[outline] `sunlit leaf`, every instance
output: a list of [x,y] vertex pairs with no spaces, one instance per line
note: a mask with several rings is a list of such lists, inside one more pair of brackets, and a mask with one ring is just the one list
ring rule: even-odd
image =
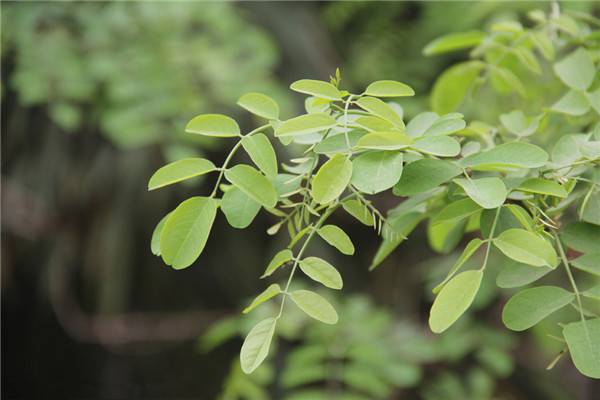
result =
[[338,321],[338,314],[330,303],[321,296],[313,292],[306,290],[295,290],[290,295],[291,299],[298,305],[298,307],[311,317],[327,324],[336,324]]
[[404,128],[404,123],[401,117],[396,113],[392,107],[383,101],[377,98],[371,97],[362,97],[357,101],[357,105],[368,112],[387,121],[391,123],[398,128]]
[[182,181],[217,170],[215,166],[211,161],[200,158],[186,158],[174,162],[160,168],[153,174],[148,183],[148,190],[153,190]]
[[252,92],[245,94],[238,99],[237,104],[248,111],[258,116],[268,119],[279,119],[279,108],[277,103],[270,97],[261,93]]
[[317,257],[307,257],[299,262],[300,269],[309,277],[329,288],[336,289],[341,289],[343,286],[342,278],[337,269],[326,261]]
[[235,228],[242,229],[250,225],[260,210],[261,206],[259,203],[251,198],[237,187],[233,187],[226,191],[223,195],[221,202],[221,209],[230,225]]
[[295,91],[298,92],[311,95],[320,98],[332,100],[342,100],[342,95],[336,87],[330,83],[323,81],[307,79],[303,79],[295,82],[290,85],[290,88]]
[[276,205],[278,196],[276,190],[268,179],[255,169],[247,165],[241,164],[233,167],[225,171],[225,175],[226,179],[238,188],[253,200],[268,208],[272,208]]
[[402,174],[402,168],[403,158],[402,153],[387,151],[371,151],[360,155],[352,160],[353,168],[353,174],[351,180],[352,185],[364,193],[373,194],[381,192],[394,186],[398,181]]
[[328,114],[322,113],[313,113],[299,116],[285,121],[278,125],[275,131],[275,136],[280,137],[303,135],[309,134],[311,133],[324,131],[336,125],[336,120]]
[[521,229],[510,229],[503,232],[497,237],[493,239],[493,243],[497,247],[508,257],[516,261],[530,265],[539,267],[546,266],[554,269],[558,264],[558,259],[555,250],[549,242],[541,237],[531,232]]
[[347,234],[340,228],[334,225],[325,225],[318,229],[317,234],[322,238],[328,243],[337,249],[342,253],[348,255],[353,255],[355,250],[354,246],[351,240]]
[[282,266],[289,261],[293,260],[293,255],[292,251],[288,249],[284,249],[275,254],[275,255],[271,260],[268,265],[265,271],[261,277],[261,279],[267,277],[271,275],[278,269]]
[[264,360],[268,356],[269,349],[273,336],[277,319],[273,318],[268,318],[258,323],[249,333],[246,337],[242,346],[240,354],[240,359],[242,371],[247,374],[252,373]]
[[468,196],[482,207],[488,209],[497,208],[503,204],[507,195],[507,190],[501,178],[491,177],[489,178],[470,179],[462,178],[458,178],[454,179],[454,182],[463,188],[465,192]]
[[400,180],[394,187],[394,194],[401,196],[408,196],[428,191],[448,181],[461,173],[461,169],[451,162],[434,159],[421,159],[405,165]]
[[162,218],[156,226],[153,232],[151,239],[151,252],[156,256],[161,256],[160,247],[160,242],[163,229],[166,222],[171,213],[169,213]]
[[185,131],[189,133],[198,134],[206,136],[221,137],[234,137],[240,135],[240,129],[236,121],[227,116],[219,114],[205,114],[193,118],[186,126]]
[[241,141],[243,147],[253,161],[259,168],[262,171],[269,177],[275,177],[277,174],[277,161],[275,152],[267,136],[261,133],[259,133],[252,136],[244,136]]
[[322,166],[314,177],[312,181],[311,193],[314,200],[320,204],[326,204],[331,202],[341,195],[349,183],[352,175],[352,163],[347,157],[341,154],[336,154]]
[[274,297],[278,295],[282,292],[281,287],[277,284],[272,284],[267,287],[264,291],[257,296],[255,298],[248,307],[246,307],[243,311],[244,314],[248,313],[260,305]]
[[508,300],[503,310],[502,317],[503,323],[510,329],[516,331],[522,331],[532,327],[552,313],[567,305],[575,299],[575,295],[559,287],[553,286],[542,286],[533,288],[522,290]]
[[369,96],[380,97],[393,97],[414,96],[415,92],[411,87],[403,83],[397,81],[389,80],[380,80],[370,84],[365,91],[365,94]]

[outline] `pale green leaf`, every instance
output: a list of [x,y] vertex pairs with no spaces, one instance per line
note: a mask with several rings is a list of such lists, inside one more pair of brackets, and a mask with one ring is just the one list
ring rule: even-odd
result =
[[482,207],[488,209],[497,208],[503,204],[507,195],[507,190],[501,178],[491,177],[489,178],[470,179],[462,178],[458,178],[454,179],[454,182],[463,188],[465,192],[468,196]]
[[469,61],[454,65],[443,72],[436,81],[432,90],[430,100],[433,111],[443,114],[459,109],[471,91],[478,76],[485,67],[485,63],[478,61]]
[[406,127],[406,132],[409,136],[414,137],[418,137],[423,136],[426,131],[439,119],[439,115],[437,113],[429,112],[423,112],[418,114],[410,120]]
[[514,92],[518,93],[520,96],[525,97],[527,93],[523,84],[520,80],[510,69],[496,66],[491,69],[491,79],[494,86],[497,91],[503,94],[510,94]]
[[508,262],[503,265],[501,270],[496,279],[497,286],[501,288],[513,288],[527,285],[539,279],[553,270],[547,267],[535,267],[512,260],[508,260]]
[[250,225],[260,210],[261,205],[235,186],[224,192],[221,202],[221,209],[230,225],[235,228],[242,229]]
[[574,300],[575,296],[574,294],[556,286],[540,286],[533,288],[522,290],[509,299],[505,305],[502,314],[503,323],[510,329],[516,331],[522,331],[530,328],[538,323],[549,315],[567,305]]
[[329,134],[326,138],[317,144],[314,148],[314,152],[317,154],[331,154],[347,152],[347,151],[355,146],[358,142],[361,137],[364,136],[364,132],[354,131],[349,131],[348,134],[348,141],[350,145],[349,148],[346,139],[346,135],[342,133],[333,135]]
[[544,57],[548,60],[554,59],[555,53],[553,42],[550,39],[545,31],[538,31],[534,32],[531,32],[530,38],[531,38],[534,45]]
[[406,148],[412,143],[412,139],[410,137],[403,133],[395,131],[391,131],[387,132],[373,132],[365,135],[360,138],[356,146],[363,149],[382,150],[398,150]]
[[473,301],[479,289],[483,275],[482,270],[470,270],[461,273],[452,278],[442,289],[436,298],[431,308],[429,320],[429,325],[432,331],[436,333],[441,333],[450,327],[469,307]]
[[568,55],[560,61],[554,64],[554,71],[563,82],[572,89],[583,91],[588,89],[592,83],[597,72],[589,52],[582,47],[579,47],[578,49]]
[[211,198],[201,197],[192,197],[179,205],[171,214],[165,223],[161,237],[160,244],[160,250],[162,258],[167,265],[171,265],[175,269],[182,269],[191,265],[198,257],[204,248],[212,227],[216,213],[217,205],[217,201]]
[[245,315],[260,305],[283,292],[278,284],[271,284],[251,302],[251,304],[242,311]]
[[469,198],[465,198],[451,203],[446,206],[437,214],[433,218],[431,222],[434,225],[440,223],[453,222],[457,222],[463,219],[467,218],[481,210],[481,206]]
[[337,269],[326,261],[317,257],[307,257],[299,262],[300,269],[309,277],[317,282],[318,282],[329,288],[340,290],[343,286],[342,278]]
[[380,97],[393,97],[414,96],[415,92],[411,87],[403,83],[397,81],[389,80],[380,80],[370,84],[365,91],[365,94],[369,96]]
[[449,280],[453,278],[456,273],[465,263],[467,261],[471,258],[484,242],[480,238],[475,238],[468,243],[463,251],[460,256],[451,268],[447,275],[445,279],[432,290],[434,294],[437,294]]
[[182,181],[217,170],[215,166],[211,161],[200,158],[186,158],[174,162],[164,166],[159,169],[153,174],[148,183],[148,190],[153,190]]
[[532,72],[538,75],[541,74],[541,67],[534,54],[532,50],[526,47],[518,47],[513,50],[513,52],[517,57],[521,64]]
[[543,238],[531,232],[521,229],[510,229],[503,232],[497,237],[493,239],[493,243],[497,247],[508,257],[516,261],[537,267],[546,266],[554,269],[558,264],[558,259],[555,251],[551,244]]
[[411,148],[422,153],[443,157],[454,157],[460,153],[460,144],[456,139],[446,136],[431,136],[418,139],[411,145]]
[[462,114],[456,113],[452,113],[441,117],[437,120],[424,132],[424,136],[434,136],[449,135],[464,129],[466,125],[465,121],[462,118]]
[[479,45],[485,36],[485,33],[478,31],[468,31],[466,32],[450,33],[435,39],[431,42],[427,44],[423,50],[423,54],[428,56],[470,48]]
[[153,232],[151,239],[151,252],[156,256],[161,256],[160,247],[160,242],[163,229],[166,222],[171,213],[169,213],[163,217],[156,226]]
[[263,175],[260,172],[248,165],[241,164],[233,167],[225,171],[225,175],[226,179],[255,201],[268,208],[272,208],[276,205],[278,196],[276,191],[271,182]]
[[198,134],[206,136],[221,137],[234,137],[240,135],[240,129],[236,121],[227,116],[219,114],[205,114],[193,118],[186,126],[185,131],[189,133]]
[[360,155],[352,161],[353,167],[353,174],[351,179],[351,183],[362,192],[369,194],[379,193],[392,187],[397,183],[402,174],[402,168],[403,158],[402,153],[387,151],[371,151]]
[[381,118],[369,115],[362,115],[353,122],[360,127],[370,132],[385,131],[390,131],[394,129],[394,125],[392,123]]
[[268,318],[258,323],[249,333],[246,337],[242,346],[240,354],[240,359],[242,371],[247,374],[252,373],[264,360],[268,354],[270,345],[274,334],[276,322],[276,318]]
[[577,251],[585,253],[598,253],[598,245],[600,242],[600,226],[598,225],[582,222],[576,222],[568,225],[562,229],[561,234],[562,239],[567,245],[569,247]]
[[290,88],[295,91],[298,92],[311,95],[316,97],[335,101],[342,99],[342,94],[335,86],[330,83],[323,81],[307,79],[303,79],[295,82],[290,85]]
[[359,200],[355,199],[350,199],[342,203],[343,209],[359,221],[365,225],[369,226],[373,226],[374,222],[374,219],[368,207],[364,203]]
[[241,141],[243,147],[253,161],[259,168],[262,171],[269,177],[275,177],[277,174],[277,161],[275,152],[267,136],[261,133],[259,133],[252,136],[244,136]]
[[540,121],[540,117],[533,118],[529,118],[520,110],[514,110],[508,113],[500,115],[500,120],[503,126],[510,132],[518,136],[523,137],[529,136],[536,132],[539,126]]
[[293,260],[293,255],[292,251],[288,249],[284,249],[275,254],[275,255],[271,260],[262,276],[260,277],[261,279],[267,277],[271,275],[278,269],[282,266],[289,261]]
[[400,180],[394,187],[394,194],[401,196],[409,196],[427,191],[437,187],[460,174],[463,171],[453,163],[446,161],[434,159],[421,159],[405,165]]
[[596,252],[585,254],[571,261],[571,264],[575,267],[581,270],[595,275],[600,276],[600,253],[598,252],[600,249],[596,249]]
[[289,295],[296,305],[308,315],[313,318],[327,324],[336,324],[338,321],[338,314],[330,303],[321,296],[313,292],[306,290],[296,290]]
[[270,97],[261,93],[252,92],[245,94],[238,99],[237,104],[248,111],[258,116],[271,120],[275,120],[279,118],[279,108],[277,103]]
[[337,249],[342,253],[348,255],[353,255],[355,250],[354,246],[351,240],[347,234],[340,228],[334,225],[325,225],[318,229],[317,234],[322,238],[328,243]]
[[337,154],[322,165],[312,181],[311,194],[314,200],[320,204],[327,204],[339,197],[346,188],[350,181],[352,174],[352,163],[347,157],[341,154]]
[[279,124],[275,130],[275,136],[282,137],[311,134],[311,133],[324,131],[331,128],[336,125],[336,120],[328,114],[322,113],[312,113],[303,115],[284,121],[280,124]]
[[404,123],[400,115],[397,114],[392,107],[383,101],[377,98],[371,97],[362,97],[355,103],[360,107],[373,115],[381,118],[391,123],[398,128],[404,128]]
[[580,116],[585,114],[589,111],[591,107],[590,103],[584,94],[575,90],[571,90],[558,100],[558,101],[552,105],[552,110],[561,113],[573,116]]
[[600,318],[595,318],[589,320],[570,323],[563,328],[563,335],[567,343],[571,356],[576,367],[583,375],[591,378],[600,379]]
[[548,154],[541,148],[532,144],[519,142],[509,142],[480,153],[476,153],[467,157],[459,162],[464,167],[469,167],[476,170],[493,171],[509,169],[528,168],[535,168],[544,166],[548,159]]
[[586,297],[593,300],[600,300],[600,285],[596,285],[596,286],[582,292],[581,294]]
[[563,187],[563,186],[554,181],[549,180],[541,178],[531,178],[520,184],[517,190],[528,192],[540,194],[553,196],[563,198],[567,197],[568,195],[567,191]]

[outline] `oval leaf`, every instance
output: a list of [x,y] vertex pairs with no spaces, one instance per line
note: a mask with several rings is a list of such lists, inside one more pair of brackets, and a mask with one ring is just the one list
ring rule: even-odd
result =
[[597,72],[591,57],[587,51],[582,47],[578,47],[575,51],[565,57],[554,65],[554,70],[561,80],[568,86],[573,89],[581,91],[587,90],[592,83]]
[[261,133],[259,133],[252,136],[244,136],[241,141],[243,147],[252,160],[259,168],[262,171],[269,177],[275,177],[278,173],[276,154],[267,136]]
[[411,87],[403,83],[397,81],[389,80],[380,80],[370,84],[365,91],[365,94],[369,96],[382,97],[393,97],[414,96],[415,92]]
[[211,161],[200,158],[185,158],[171,163],[162,167],[155,172],[150,179],[148,185],[148,190],[153,190],[182,181],[211,172],[216,170],[215,166]]
[[568,195],[567,191],[559,184],[553,181],[541,178],[532,178],[523,182],[517,189],[518,190],[527,192],[553,196],[563,198],[567,197]]
[[341,92],[333,85],[330,83],[323,81],[307,79],[303,79],[295,82],[290,85],[290,88],[295,91],[298,92],[311,95],[320,98],[332,100],[341,100],[342,96]]
[[221,209],[230,225],[235,228],[242,229],[250,225],[260,210],[261,205],[236,187],[232,187],[224,193],[221,202]]
[[600,276],[600,253],[593,253],[585,254],[571,261],[572,265],[580,270],[599,276]]
[[348,158],[340,153],[336,155],[323,164],[313,179],[312,183],[311,194],[314,200],[320,204],[327,204],[339,197],[343,192],[350,181],[352,174],[352,164]]
[[494,245],[500,249],[506,256],[516,261],[537,267],[546,266],[554,269],[558,264],[557,254],[552,246],[548,241],[533,233],[522,229],[508,229],[492,240]]
[[354,246],[349,236],[340,228],[334,225],[326,225],[318,229],[317,234],[322,238],[328,243],[337,249],[342,253],[346,255],[353,255],[355,250]]
[[422,153],[443,157],[454,157],[460,153],[460,144],[456,139],[446,136],[427,136],[429,137],[424,137],[415,141],[411,148]]
[[512,142],[500,145],[489,150],[471,155],[465,158],[460,162],[463,167],[469,167],[476,170],[483,170],[494,171],[507,169],[528,168],[535,168],[543,166],[548,160],[548,154],[541,148],[532,144],[519,142]]
[[468,32],[451,33],[437,38],[425,46],[423,50],[423,54],[429,56],[473,47],[478,45],[483,39],[485,37],[485,33],[478,31],[466,31]]
[[549,273],[552,269],[545,267],[535,267],[512,260],[509,260],[502,268],[502,269],[496,278],[496,283],[499,288],[513,288],[527,285],[539,279]]
[[270,97],[261,93],[252,92],[245,94],[238,99],[237,104],[248,111],[258,116],[271,120],[276,120],[279,116],[279,108],[277,103]]
[[481,207],[475,202],[469,198],[466,198],[452,202],[446,206],[436,215],[432,219],[431,224],[434,225],[442,223],[457,222],[466,218],[480,211]]
[[324,260],[317,257],[307,257],[299,262],[300,269],[308,276],[312,279],[320,283],[329,288],[340,290],[343,286],[342,278],[336,268]]
[[430,311],[429,324],[432,331],[436,333],[441,333],[450,327],[469,307],[473,301],[479,289],[483,274],[481,270],[470,270],[461,273],[452,278],[442,289],[436,298]]
[[567,343],[571,356],[576,367],[582,374],[591,378],[600,379],[600,318],[589,319],[589,320],[570,323],[563,328],[563,335]]
[[401,196],[409,196],[431,190],[448,181],[457,175],[461,174],[462,170],[451,162],[434,159],[422,159],[413,162],[405,166],[399,181],[394,187],[394,194]]
[[189,133],[198,134],[206,136],[221,137],[234,137],[240,135],[240,129],[236,121],[227,116],[219,114],[205,114],[193,118],[186,126],[185,131]]
[[465,192],[468,196],[482,207],[488,209],[497,208],[503,204],[507,195],[507,190],[501,178],[492,177],[488,178],[472,179],[458,178],[453,181],[463,188]]
[[225,171],[225,178],[252,199],[261,204],[267,208],[272,208],[276,205],[278,196],[276,190],[268,179],[258,171],[247,165],[241,164],[233,167]]
[[532,327],[552,313],[562,308],[574,300],[575,295],[559,287],[551,286],[542,286],[523,290],[511,297],[504,307],[502,315],[503,323],[510,329],[516,331],[522,331]]
[[285,121],[278,125],[275,131],[275,136],[280,137],[303,135],[326,130],[336,125],[336,120],[327,114],[323,113],[313,113],[299,116]]
[[161,256],[160,247],[160,241],[163,229],[166,222],[171,213],[169,213],[163,217],[156,226],[153,232],[151,240],[151,252],[156,256]]
[[439,76],[434,85],[431,95],[431,106],[434,111],[441,114],[451,112],[457,110],[463,103],[470,92],[476,80],[481,72],[487,66],[483,62],[477,61],[469,61],[454,65],[446,70]]
[[371,97],[362,97],[356,102],[358,106],[375,116],[379,117],[391,123],[398,128],[404,128],[405,126],[403,121],[401,117],[396,113],[392,107],[383,101],[377,98]]
[[167,265],[171,265],[175,269],[182,269],[191,265],[198,257],[204,248],[212,227],[216,213],[217,205],[217,201],[211,198],[201,197],[192,197],[179,205],[171,214],[167,220],[163,229],[160,242],[160,250],[162,258]]
[[293,259],[293,255],[292,251],[288,249],[284,249],[277,253],[271,260],[262,276],[260,277],[261,279],[267,277],[271,275],[278,269],[282,266],[289,261]]
[[374,222],[374,219],[368,207],[363,203],[359,200],[355,199],[351,199],[346,201],[342,203],[343,209],[359,221],[365,225],[369,226],[373,226]]
[[298,307],[311,317],[327,324],[336,324],[338,321],[338,314],[330,303],[321,296],[313,292],[306,290],[297,290],[289,294],[291,298]]
[[374,151],[365,153],[359,156],[352,161],[353,167],[353,174],[351,180],[352,185],[364,193],[371,194],[379,193],[392,187],[397,183],[402,174],[402,168],[403,158],[402,153],[385,151]]
[[269,349],[274,333],[276,322],[276,318],[267,318],[256,325],[249,333],[245,339],[240,352],[240,359],[242,371],[247,374],[252,373],[264,360],[268,356]]
[[448,274],[444,280],[440,284],[433,288],[432,293],[437,294],[443,287],[456,273],[464,264],[467,261],[471,258],[484,242],[478,238],[473,238],[467,245],[458,259],[455,263],[451,268]]
[[277,284],[272,284],[268,287],[254,299],[250,305],[243,310],[243,313],[246,314],[253,310],[253,309],[274,297],[282,293],[281,287]]
[[375,132],[369,133],[361,137],[356,145],[358,148],[378,150],[400,150],[409,147],[412,142],[412,139],[404,133],[393,131],[387,132]]

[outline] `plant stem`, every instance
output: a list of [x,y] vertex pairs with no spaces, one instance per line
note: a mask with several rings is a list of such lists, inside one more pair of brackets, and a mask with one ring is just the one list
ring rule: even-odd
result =
[[488,239],[486,250],[482,267],[481,268],[482,271],[486,268],[491,248],[492,244],[492,239],[493,239],[497,223],[500,211],[502,206],[501,206],[497,208],[490,232],[490,235]]
[[557,245],[557,246],[561,260],[564,266],[571,285],[575,294],[581,318],[585,325],[585,319],[580,293],[577,286],[571,271],[568,260],[565,253],[561,242],[558,236],[554,230],[552,233]]

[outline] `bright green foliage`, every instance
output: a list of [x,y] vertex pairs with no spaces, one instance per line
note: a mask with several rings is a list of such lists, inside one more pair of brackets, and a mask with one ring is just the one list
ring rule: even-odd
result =
[[153,174],[148,183],[148,190],[153,190],[198,176],[217,170],[215,166],[211,161],[200,158],[189,158],[176,161],[161,168]]
[[322,238],[328,243],[333,246],[337,249],[342,253],[348,255],[353,255],[355,250],[354,246],[351,240],[347,234],[340,228],[334,225],[326,225],[318,229],[317,234]]
[[170,214],[170,213],[162,218],[156,226],[153,232],[151,240],[151,249],[152,253],[156,256],[161,256],[160,244],[162,232],[165,224]]
[[202,197],[192,197],[179,205],[170,215],[165,223],[161,236],[160,243],[160,252],[163,259],[166,264],[171,266],[175,269],[182,269],[191,265],[198,257],[202,251],[208,238],[216,213],[217,207],[217,203],[214,199]]
[[248,313],[260,305],[281,293],[281,287],[277,284],[273,284],[268,287],[260,294],[254,299],[250,305],[243,310],[244,314]]
[[466,311],[473,301],[479,289],[483,275],[482,270],[471,270],[460,273],[450,280],[441,290],[435,300],[430,311],[429,324],[432,331],[436,333],[441,333],[447,329]]
[[[326,261],[307,254],[315,237],[320,237],[344,254],[351,255],[356,251],[348,234],[328,220],[340,208],[364,225],[370,226],[383,237],[369,268],[375,269],[424,221],[428,241],[433,250],[446,255],[458,247],[459,258],[437,282],[428,325],[437,334],[449,329],[473,304],[493,298],[488,285],[490,270],[499,271],[495,283],[502,288],[517,288],[547,278],[557,283],[561,275],[569,290],[543,285],[518,292],[506,305],[502,319],[511,330],[525,330],[562,307],[580,322],[565,321],[564,335],[577,369],[593,377],[597,343],[587,339],[597,320],[589,319],[599,296],[597,286],[585,284],[587,291],[579,290],[580,275],[598,274],[597,254],[600,241],[599,183],[600,145],[598,66],[592,44],[594,33],[582,37],[587,20],[563,15],[549,17],[541,11],[532,13],[533,28],[509,21],[493,23],[489,32],[475,31],[451,34],[430,43],[424,54],[435,54],[470,48],[469,59],[450,66],[437,80],[430,97],[433,111],[417,109],[419,102],[407,103],[401,98],[415,94],[409,86],[395,81],[376,81],[354,94],[342,88],[339,70],[329,82],[304,79],[293,83],[290,89],[309,96],[305,102],[306,113],[281,122],[276,101],[254,92],[240,97],[239,105],[269,122],[245,134],[231,118],[215,114],[197,116],[187,127],[192,133],[233,138],[237,141],[219,169],[210,163],[203,171],[220,171],[210,197],[195,197],[184,202],[155,229],[151,249],[175,268],[184,268],[196,259],[204,247],[218,204],[234,229],[248,226],[264,206],[272,220],[268,235],[287,235],[290,241],[271,260],[262,277],[269,277],[288,264],[285,286],[273,282],[245,311],[278,295],[275,316],[262,321],[248,334],[241,353],[242,371],[251,372],[265,359],[278,320],[284,323],[291,301],[310,317],[332,325],[339,320],[334,307],[319,294],[291,286],[297,270],[328,289],[342,289],[343,281],[339,271]],[[347,368],[342,382],[379,398],[390,397],[378,380],[356,368]],[[174,169],[172,173],[157,172],[153,188],[203,173],[196,169]],[[395,196],[404,197],[384,215],[368,196],[391,190]],[[274,138],[297,154],[279,167],[270,141]],[[325,372],[322,367],[302,369],[303,376],[285,377],[285,383],[321,378]],[[230,165],[241,147],[258,169],[245,164]],[[571,266],[591,274],[572,274]],[[489,98],[491,92],[494,104],[478,104]],[[404,111],[412,117],[405,126]],[[495,360],[495,355],[483,355],[482,359]],[[399,103],[383,101],[396,96]],[[320,398],[310,391],[306,398]],[[573,251],[585,254],[571,258]],[[224,177],[231,185],[221,184]]]
[[575,365],[581,373],[591,378],[600,379],[600,318],[596,318],[585,321],[573,322],[563,328],[563,333],[573,360]]
[[522,331],[530,328],[552,313],[562,308],[570,303],[575,299],[575,295],[559,287],[553,286],[540,286],[534,288],[526,289],[517,293],[508,301],[504,307],[502,315],[502,319],[504,323],[509,329],[517,331]]

